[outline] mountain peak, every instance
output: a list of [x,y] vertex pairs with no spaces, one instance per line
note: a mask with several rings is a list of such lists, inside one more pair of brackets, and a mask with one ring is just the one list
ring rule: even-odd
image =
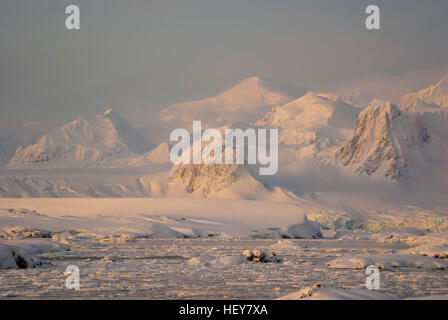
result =
[[268,90],[272,90],[270,88],[266,88],[268,87],[264,80],[263,81],[260,77],[254,76],[253,77],[249,77],[244,79],[237,83],[237,84],[227,91],[238,88],[247,88],[245,89],[252,88],[260,88]]
[[271,89],[272,85],[266,85],[266,81],[256,77],[251,77],[243,80],[231,88],[213,97],[182,103],[172,105],[162,110],[160,114],[163,121],[178,121],[182,125],[187,125],[191,126],[191,122],[195,120],[202,120],[204,127],[219,127],[229,122],[238,123],[249,123],[258,119],[273,106],[284,104],[292,98],[278,90]]
[[11,167],[18,167],[38,165],[57,167],[83,166],[89,163],[96,163],[107,160],[113,160],[145,153],[151,148],[150,142],[131,125],[127,120],[123,118],[117,113],[109,109],[103,114],[88,118],[82,117],[70,122],[51,132],[44,134],[35,144],[31,145],[26,148],[17,150],[15,154],[8,164]]
[[248,93],[252,95],[256,95],[273,94],[273,93],[278,94],[277,90],[273,89],[271,85],[268,84],[268,81],[263,80],[258,77],[254,76],[245,79],[241,81],[237,84],[231,88],[225,91],[218,95],[222,97],[230,95],[235,96],[233,95],[240,96],[247,95]]
[[384,101],[384,103],[372,106],[366,108],[363,112],[369,112],[371,109],[371,112],[376,112],[378,109],[379,114],[386,114],[390,115],[391,119],[391,120],[395,118],[401,114],[401,112],[399,108],[395,105],[390,103],[390,101]]
[[283,105],[274,107],[260,120],[254,124],[260,126],[277,127],[285,129],[310,129],[314,130],[320,127],[330,125],[340,128],[352,128],[360,110],[345,102],[339,96],[313,92],[309,91],[305,95]]
[[252,76],[254,77],[249,77],[245,79],[240,82],[240,86],[242,84],[249,84],[256,85],[260,84],[261,80],[262,79],[256,76]]
[[448,93],[448,72],[443,78],[436,83],[435,87],[441,88]]
[[447,74],[435,84],[430,86],[426,88],[413,93],[410,93],[404,96],[399,106],[400,109],[410,111],[437,111],[440,107],[444,108],[448,108],[448,74]]
[[114,122],[115,123],[126,123],[126,125],[129,125],[128,121],[125,119],[117,112],[112,109],[107,109],[103,114],[99,114],[97,117],[102,117],[107,118]]

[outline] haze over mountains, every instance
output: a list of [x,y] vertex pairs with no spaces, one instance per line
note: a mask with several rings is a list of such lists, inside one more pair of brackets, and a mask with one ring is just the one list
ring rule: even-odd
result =
[[[33,144],[18,148],[13,156],[4,151],[4,137],[1,142],[0,154],[8,163],[0,175],[0,197],[57,196],[91,196],[100,197],[121,196],[159,196],[170,195],[259,199],[270,199],[274,201],[289,201],[303,192],[303,186],[308,184],[310,192],[318,181],[322,185],[335,183],[334,176],[324,176],[328,170],[342,177],[366,182],[379,181],[407,186],[411,183],[428,183],[428,178],[438,171],[439,190],[448,187],[446,159],[448,155],[448,75],[434,85],[403,97],[398,107],[386,101],[375,100],[365,108],[355,106],[340,96],[315,92],[310,92],[295,99],[268,86],[265,81],[255,77],[246,79],[236,86],[215,97],[169,106],[158,115],[164,125],[191,129],[192,120],[203,120],[203,127],[248,126],[279,129],[280,161],[278,178],[262,179],[253,174],[252,166],[187,166],[173,167],[169,161],[169,136],[157,147],[116,112],[109,110],[102,114],[89,118],[82,117],[45,134]],[[74,168],[98,168],[105,171],[78,171]],[[303,174],[318,172],[312,179]],[[82,180],[83,173],[95,176]],[[280,181],[286,175],[288,183]]]
[[283,104],[291,100],[292,98],[281,92],[270,87],[268,82],[257,77],[252,77],[244,80],[234,87],[216,96],[199,100],[171,105],[161,111],[160,113],[162,120],[168,124],[174,123],[179,127],[190,127],[193,120],[201,120],[203,123],[203,127],[220,127],[230,122],[237,123],[249,123],[256,120],[260,117],[273,106]]

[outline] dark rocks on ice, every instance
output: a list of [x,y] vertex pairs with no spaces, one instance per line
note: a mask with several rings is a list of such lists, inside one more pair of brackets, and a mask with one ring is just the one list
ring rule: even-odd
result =
[[245,250],[242,254],[248,261],[255,262],[260,262],[264,263],[271,262],[281,262],[282,260],[273,252],[272,251],[270,255],[265,252],[261,250],[254,249],[252,250]]

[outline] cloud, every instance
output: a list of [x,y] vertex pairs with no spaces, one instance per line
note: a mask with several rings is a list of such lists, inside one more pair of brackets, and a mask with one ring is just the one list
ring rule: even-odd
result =
[[404,94],[419,90],[437,82],[441,78],[448,73],[448,65],[444,66],[425,69],[416,69],[404,73],[391,75],[391,74],[370,73],[362,77],[338,84],[319,87],[320,90],[332,92],[340,94],[345,97],[354,99],[356,103],[367,105],[373,98],[377,98],[391,101],[396,104]]

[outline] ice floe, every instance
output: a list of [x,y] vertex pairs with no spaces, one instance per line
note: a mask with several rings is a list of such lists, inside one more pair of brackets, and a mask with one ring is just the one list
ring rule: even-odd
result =
[[432,257],[436,258],[440,258],[447,259],[448,257],[448,244],[444,243],[440,244],[434,244],[428,243],[430,244],[423,244],[406,250],[403,252],[410,254],[415,254]]
[[448,269],[448,260],[445,260],[422,256],[415,255],[395,254],[383,254],[381,255],[373,255],[345,256],[334,259],[326,263],[327,267],[335,269],[363,269],[370,265],[374,265],[381,269],[390,269],[394,267],[414,267],[428,269]]
[[259,201],[239,200],[230,201],[217,199],[156,198],[134,199],[21,199],[20,206],[28,202],[34,210],[22,209],[12,209],[11,202],[15,201],[8,198],[8,209],[3,209],[0,205],[0,237],[5,239],[51,237],[57,233],[74,232],[78,235],[97,239],[124,240],[124,238],[115,239],[115,235],[129,235],[138,238],[168,239],[181,238],[322,238],[320,228],[306,217],[302,209],[292,204]]
[[52,236],[52,232],[43,230],[29,228],[27,227],[17,226],[15,227],[7,227],[0,231],[0,239],[12,240],[17,239],[42,238],[51,238]]
[[276,300],[298,300],[302,299],[315,300],[399,300],[400,298],[396,296],[378,291],[363,289],[359,288],[351,289],[342,289],[326,288],[319,284],[313,285],[315,286],[308,287],[281,297]]
[[57,244],[49,240],[23,240],[19,241],[0,241],[0,269],[23,269],[41,266],[48,263],[44,260],[36,257],[34,255],[51,252],[66,250],[67,248]]

